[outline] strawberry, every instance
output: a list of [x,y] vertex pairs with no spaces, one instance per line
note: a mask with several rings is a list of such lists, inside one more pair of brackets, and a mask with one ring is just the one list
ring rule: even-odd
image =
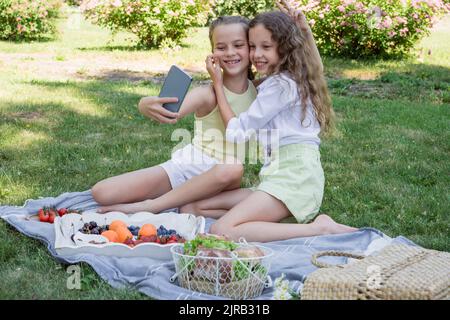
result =
[[125,240],[124,244],[129,245],[127,246],[133,247],[135,246],[135,242],[131,239],[129,238]]
[[58,210],[58,215],[61,217],[65,215],[66,213],[67,215],[68,209],[66,208],[61,208],[59,209]]
[[49,218],[49,215],[45,207],[40,209],[39,209],[38,213],[39,219],[41,222],[48,222]]
[[161,244],[166,244],[168,240],[168,238],[169,237],[163,236],[159,238]]
[[49,210],[49,215],[48,222],[50,223],[54,223],[54,222],[56,215],[54,211],[52,209],[50,212]]

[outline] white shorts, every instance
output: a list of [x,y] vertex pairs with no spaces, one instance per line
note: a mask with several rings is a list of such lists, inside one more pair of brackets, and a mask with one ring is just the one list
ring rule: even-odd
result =
[[176,151],[172,154],[171,159],[159,165],[167,172],[172,187],[173,189],[195,176],[197,176],[207,171],[219,163],[219,160],[209,156],[191,144],[189,144],[184,147]]

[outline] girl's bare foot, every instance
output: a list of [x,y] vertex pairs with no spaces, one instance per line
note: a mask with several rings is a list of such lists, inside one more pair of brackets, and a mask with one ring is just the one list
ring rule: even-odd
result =
[[315,220],[311,223],[319,227],[319,229],[323,230],[323,234],[336,234],[354,232],[358,230],[359,229],[355,228],[341,224],[339,224],[336,222],[329,216],[325,214],[320,214],[322,215],[317,216]]
[[133,203],[125,204],[120,204],[108,206],[102,206],[97,209],[98,214],[99,213],[105,213],[113,211],[117,211],[125,213],[134,213],[142,211],[145,211],[152,212],[148,200],[145,200],[145,201]]

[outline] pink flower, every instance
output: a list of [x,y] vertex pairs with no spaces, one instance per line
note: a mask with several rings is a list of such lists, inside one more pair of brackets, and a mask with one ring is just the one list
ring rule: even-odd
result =
[[406,28],[404,28],[400,30],[399,31],[400,35],[402,36],[406,36],[406,35],[409,30],[409,29],[405,27]]
[[112,4],[112,6],[117,7],[121,7],[122,5],[122,1],[120,0],[115,0]]
[[394,31],[389,31],[388,34],[389,39],[390,38],[394,37],[397,33]]
[[322,13],[320,13],[319,16],[320,19],[323,19],[324,18],[324,14]]
[[407,20],[405,18],[401,17],[396,16],[398,17],[395,18],[398,23],[401,24],[406,24],[407,22]]
[[341,5],[336,8],[342,13],[346,11],[345,10],[344,6]]
[[81,12],[88,11],[94,8],[99,4],[97,0],[92,0],[88,1],[83,1],[80,7]]
[[342,27],[347,26],[350,24],[348,22],[344,21],[343,20],[340,24],[340,26],[344,26]]
[[317,22],[313,19],[312,18],[309,22],[309,23],[312,28],[315,24]]
[[391,27],[392,23],[392,19],[388,16],[384,18],[381,24],[382,27],[387,29]]
[[358,2],[355,4],[355,8],[360,11],[360,10],[364,9],[364,4],[360,2]]

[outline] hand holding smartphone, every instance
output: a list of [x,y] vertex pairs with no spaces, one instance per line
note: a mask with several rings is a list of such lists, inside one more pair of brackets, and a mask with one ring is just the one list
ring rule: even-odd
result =
[[193,78],[184,71],[178,67],[174,65],[172,65],[166,78],[165,79],[159,95],[159,97],[175,97],[179,100],[177,102],[169,103],[164,103],[163,106],[166,109],[172,112],[177,113],[179,110],[190,86]]

